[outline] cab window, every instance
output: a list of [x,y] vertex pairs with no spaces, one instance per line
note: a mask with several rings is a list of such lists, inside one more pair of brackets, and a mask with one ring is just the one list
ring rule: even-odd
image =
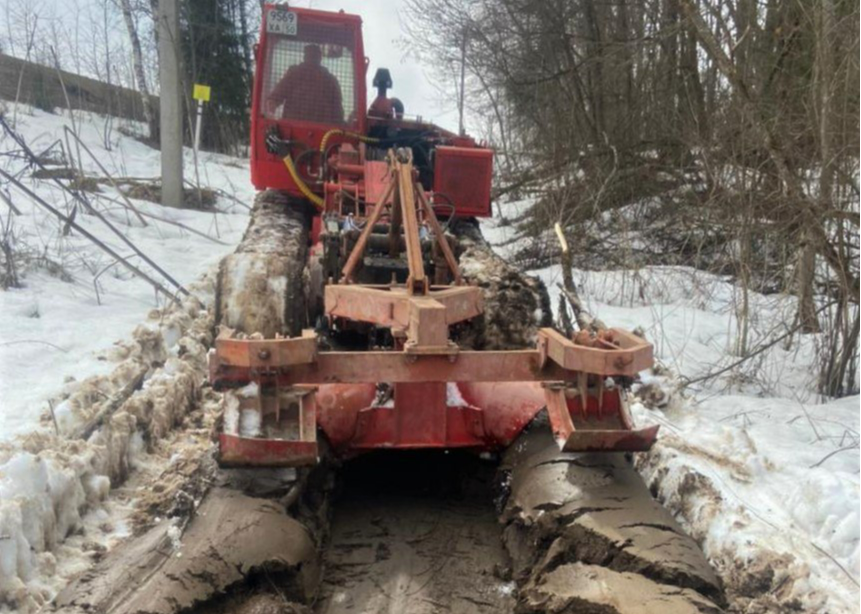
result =
[[294,34],[278,34],[270,31],[267,35],[266,64],[263,88],[263,113],[266,117],[339,125],[352,124],[356,118],[356,99],[353,33],[344,25],[316,22],[309,18],[297,20]]

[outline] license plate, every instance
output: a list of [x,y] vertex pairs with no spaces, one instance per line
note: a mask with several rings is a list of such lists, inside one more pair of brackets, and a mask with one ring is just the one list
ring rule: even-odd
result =
[[267,33],[294,36],[297,34],[297,13],[289,11],[273,9],[269,11],[267,19],[267,25],[266,29]]

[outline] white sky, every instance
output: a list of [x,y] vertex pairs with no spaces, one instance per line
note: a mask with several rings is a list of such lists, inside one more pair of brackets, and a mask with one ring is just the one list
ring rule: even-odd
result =
[[372,101],[376,91],[371,84],[376,69],[382,67],[389,68],[394,85],[387,95],[399,98],[403,101],[407,115],[418,115],[452,131],[457,131],[457,113],[455,100],[444,101],[441,94],[433,84],[427,67],[421,65],[404,51],[399,41],[405,36],[401,26],[400,15],[404,0],[298,0],[288,4],[299,7],[308,7],[320,10],[337,11],[342,9],[347,13],[357,14],[362,17],[364,49],[370,61],[368,72],[368,105]]

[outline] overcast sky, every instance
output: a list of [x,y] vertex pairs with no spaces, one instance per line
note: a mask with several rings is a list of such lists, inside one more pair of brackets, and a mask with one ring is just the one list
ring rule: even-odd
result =
[[296,0],[288,4],[299,7],[309,7],[321,10],[334,11],[342,10],[361,16],[363,23],[363,36],[365,53],[370,61],[368,73],[368,104],[376,94],[370,83],[377,68],[384,67],[390,70],[394,86],[388,95],[400,98],[404,102],[406,114],[418,115],[452,131],[457,131],[457,114],[455,101],[444,101],[432,82],[428,70],[406,54],[399,41],[403,36],[400,13],[404,0]]

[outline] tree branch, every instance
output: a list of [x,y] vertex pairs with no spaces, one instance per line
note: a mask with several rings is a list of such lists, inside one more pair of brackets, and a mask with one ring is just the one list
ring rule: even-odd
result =
[[15,215],[20,216],[21,212],[12,202],[10,198],[6,196],[7,195],[0,190],[0,200],[3,200]]
[[836,450],[830,454],[814,465],[809,468],[814,469],[819,469],[823,465],[839,454],[846,452],[858,451],[858,444],[853,445],[855,446],[850,446]]
[[[769,350],[779,345],[794,335],[804,327],[804,323],[802,322],[795,325],[788,333],[761,347],[753,353],[743,357],[724,369],[698,378],[693,380],[684,378],[684,387],[694,386],[715,379],[736,369],[745,363],[765,353]],[[823,314],[837,304],[835,301],[827,305],[816,312],[817,317]]]
[[[84,208],[95,216],[130,249],[155,270],[178,290],[180,294],[191,297],[191,293],[143,252],[100,213],[76,190],[71,190],[62,184],[58,179],[54,178],[54,182],[58,187],[84,206]],[[45,166],[33,152],[21,136],[9,127],[4,119],[0,116],[0,124],[9,136],[19,145],[30,160],[30,162],[43,170],[47,170]],[[22,185],[10,175],[4,174],[21,189]],[[67,132],[77,138],[77,136],[67,128]],[[172,296],[169,292],[167,296]]]
[[98,238],[79,225],[71,218],[65,215],[44,200],[3,169],[0,169],[0,175],[30,198],[37,204],[49,211],[70,227],[76,230],[110,255],[119,261],[134,274],[151,285],[157,291],[162,293],[175,302],[179,302],[175,295],[157,281],[153,279],[111,248]]

